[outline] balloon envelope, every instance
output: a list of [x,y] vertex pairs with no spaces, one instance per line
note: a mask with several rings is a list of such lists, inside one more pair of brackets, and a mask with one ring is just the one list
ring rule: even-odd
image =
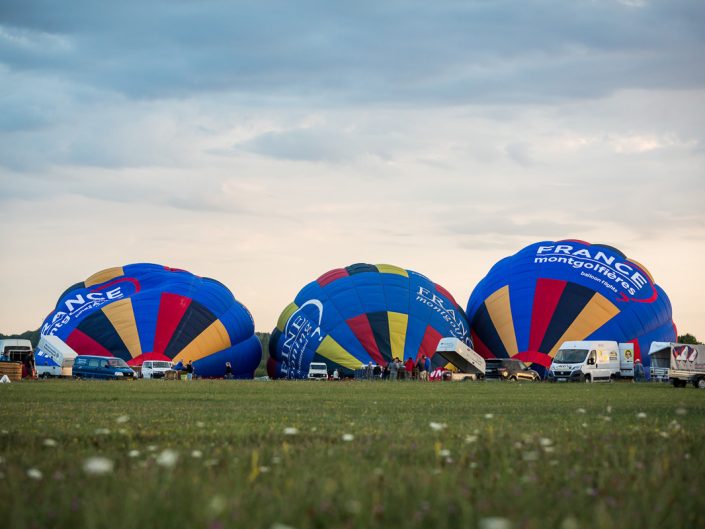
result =
[[343,268],[331,270],[303,288],[292,303],[283,311],[270,339],[269,375],[275,378],[306,378],[311,361],[327,362],[330,371],[337,368],[344,374],[349,374],[370,362],[383,366],[396,357],[403,361],[409,358],[417,359],[423,355],[430,356],[435,367],[446,363],[442,358],[433,356],[441,337],[454,336],[470,344],[467,320],[462,309],[445,289],[418,273],[390,265],[375,265],[360,263]]
[[249,312],[224,285],[215,280],[196,276],[191,273],[154,264],[132,264],[98,272],[85,281],[72,286],[62,294],[54,310],[42,324],[41,334],[58,336],[79,354],[85,354],[120,357],[132,366],[139,365],[146,360],[170,360],[176,363],[192,361],[197,375],[207,377],[223,377],[226,362],[231,362],[234,376],[238,378],[251,378],[261,359],[261,345],[254,333],[254,322]]
[[672,320],[671,304],[665,292],[656,284],[646,268],[613,247],[573,240],[555,242],[545,241],[528,246],[516,254],[498,262],[472,292],[467,309],[475,349],[485,357],[516,357],[542,371],[550,365],[553,356],[565,340],[608,340],[634,343],[635,359],[640,358],[645,366],[650,366],[648,351],[652,341],[676,341],[676,330]]

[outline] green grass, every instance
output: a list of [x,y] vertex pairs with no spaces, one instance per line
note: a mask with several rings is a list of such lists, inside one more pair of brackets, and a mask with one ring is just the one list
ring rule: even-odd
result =
[[[705,496],[700,485],[705,465],[705,391],[647,384],[571,385],[482,383],[333,383],[202,381],[182,382],[146,381],[128,382],[38,381],[0,386],[0,515],[6,528],[108,528],[162,527],[177,528],[272,527],[281,524],[297,528],[337,527],[354,528],[379,527],[458,528],[486,526],[490,517],[504,517],[513,528],[588,528],[705,527]],[[83,468],[85,460],[95,455],[113,460],[115,469],[105,475],[88,475]],[[174,467],[159,466],[159,455],[168,448],[177,452],[180,458]],[[26,475],[31,467],[41,471],[41,480]],[[431,422],[448,425],[437,432],[429,426]],[[297,428],[297,435],[285,435],[284,428]],[[343,441],[343,434],[353,434],[353,441]],[[45,446],[46,438],[56,442],[56,446]]]

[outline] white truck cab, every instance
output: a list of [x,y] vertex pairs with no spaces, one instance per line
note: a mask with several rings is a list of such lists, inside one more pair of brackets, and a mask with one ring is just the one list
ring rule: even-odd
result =
[[307,379],[312,380],[328,380],[328,375],[327,364],[322,362],[311,362],[309,368]]
[[140,374],[141,378],[150,379],[165,378],[167,372],[173,370],[173,363],[169,361],[155,360],[145,360],[142,364]]
[[620,365],[620,347],[616,341],[567,341],[562,344],[552,360],[547,379],[552,382],[565,382],[569,381],[596,382],[600,381],[609,382],[621,376]]

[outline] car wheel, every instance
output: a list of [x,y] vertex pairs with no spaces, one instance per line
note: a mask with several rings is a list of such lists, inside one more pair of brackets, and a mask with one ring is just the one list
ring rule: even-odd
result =
[[509,377],[509,381],[513,382],[517,382],[518,380],[519,379],[515,376],[513,375]]
[[694,385],[699,389],[705,389],[705,378],[703,378],[701,377],[694,382]]
[[590,375],[585,375],[584,378],[584,382],[587,383],[592,383]]

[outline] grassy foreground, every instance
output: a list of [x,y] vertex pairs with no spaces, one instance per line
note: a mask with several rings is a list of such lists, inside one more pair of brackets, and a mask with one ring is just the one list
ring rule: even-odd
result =
[[339,383],[203,381],[181,382],[147,381],[125,382],[35,381],[0,386],[0,513],[4,526],[14,528],[119,528],[154,527],[219,529],[229,527],[263,528],[378,527],[588,528],[705,527],[705,497],[701,485],[705,463],[705,393],[690,387],[679,391],[665,385],[629,384],[569,385],[488,383]]

